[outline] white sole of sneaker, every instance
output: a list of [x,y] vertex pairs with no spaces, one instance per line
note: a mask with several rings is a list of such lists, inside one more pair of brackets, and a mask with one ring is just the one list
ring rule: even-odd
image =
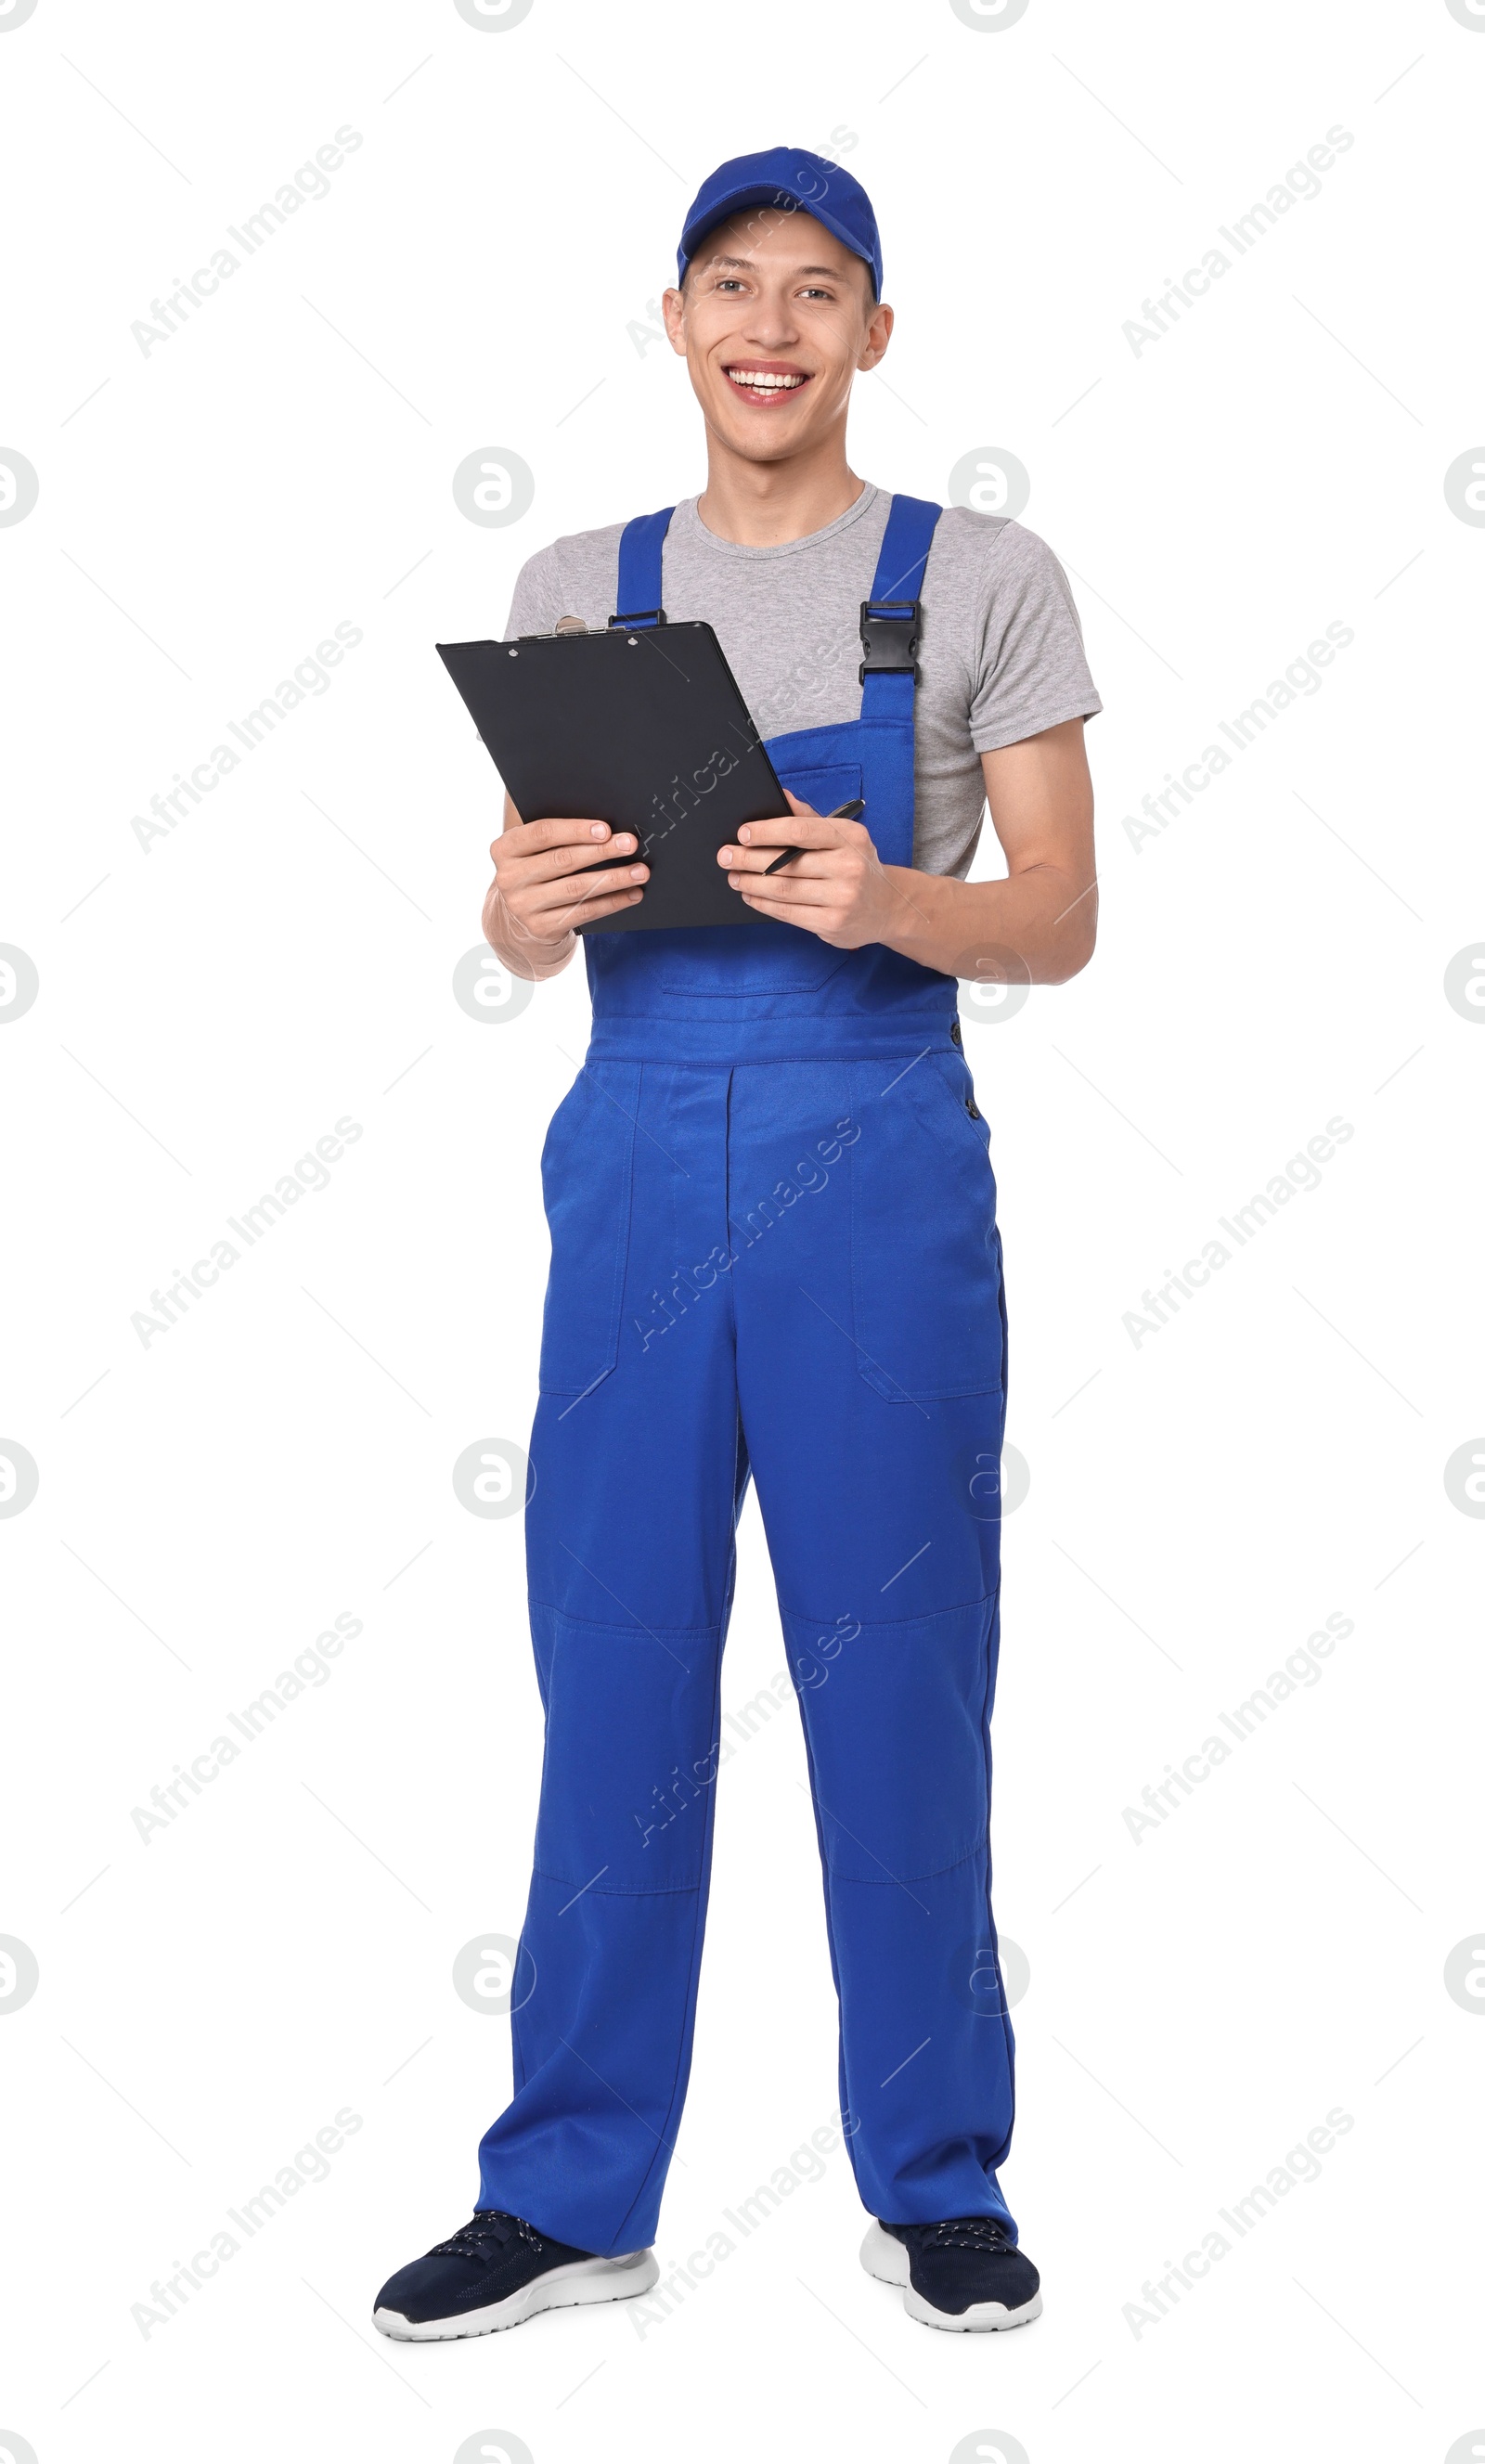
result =
[[502,2301],[447,2319],[415,2322],[393,2311],[378,2307],[372,2316],[378,2331],[397,2341],[451,2341],[482,2335],[517,2325],[546,2310],[635,2298],[653,2289],[660,2274],[653,2251],[646,2250],[614,2258],[591,2257],[555,2268]]
[[861,2246],[860,2262],[867,2273],[879,2280],[903,2289],[905,2313],[919,2322],[942,2330],[961,2332],[996,2332],[1029,2323],[1043,2314],[1040,2289],[1029,2301],[1014,2309],[1000,2303],[978,2303],[958,2314],[936,2310],[911,2285],[908,2250],[874,2221]]

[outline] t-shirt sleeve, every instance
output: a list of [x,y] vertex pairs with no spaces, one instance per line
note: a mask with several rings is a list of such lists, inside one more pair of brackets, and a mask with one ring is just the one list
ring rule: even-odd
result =
[[977,615],[977,671],[972,679],[969,726],[973,744],[979,753],[1001,748],[1074,717],[1094,715],[1103,708],[1085,659],[1078,615],[1065,573],[1047,543],[1012,521],[999,532]]
[[549,545],[527,560],[518,574],[505,630],[501,638],[506,641],[532,634],[551,631],[563,610],[554,604],[556,583],[554,549]]

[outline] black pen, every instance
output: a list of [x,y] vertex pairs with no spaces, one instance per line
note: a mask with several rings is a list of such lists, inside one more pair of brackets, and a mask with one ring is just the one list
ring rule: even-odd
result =
[[[806,852],[803,847],[787,847],[764,869],[764,878],[775,873]],[[864,800],[857,798],[848,802],[824,818],[857,819],[864,809]]]

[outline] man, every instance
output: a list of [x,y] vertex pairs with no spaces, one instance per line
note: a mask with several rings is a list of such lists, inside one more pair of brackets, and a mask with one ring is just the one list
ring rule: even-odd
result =
[[[989,1721],[998,1644],[998,1464],[1005,1413],[1005,1324],[993,1180],[956,1013],[956,976],[1061,982],[1092,955],[1096,892],[1083,719],[1099,709],[1063,573],[1042,541],[1008,520],[886,495],[850,471],[844,438],[853,376],[881,363],[893,329],[872,205],[848,173],[786,146],[721,165],[687,215],[664,316],[707,426],[706,492],[669,513],[556,541],[521,569],[506,635],[700,618],[713,624],[791,802],[791,820],[745,826],[719,857],[754,919],[734,929],[602,934],[586,944],[594,1020],[587,1063],[552,1121],[542,1162],[552,1244],[526,1529],[532,1627],[547,1731],[534,1871],[516,1982],[513,2099],[484,2138],[474,2220],[383,2287],[375,2321],[389,2336],[434,2340],[486,2332],[549,2307],[642,2294],[689,2068],[719,1757],[718,1690],[742,1497],[756,1480],[807,1742],[841,2018],[841,2121],[871,2225],[861,2258],[941,2329],[1003,2329],[1039,2315],[1040,2287],[996,2178],[1013,2123],[1012,2056],[988,1896]],[[632,840],[587,817],[523,823],[508,803],[483,929],[513,973],[541,980],[570,962],[576,924],[643,900],[648,869]],[[986,796],[1008,876],[966,883]]]

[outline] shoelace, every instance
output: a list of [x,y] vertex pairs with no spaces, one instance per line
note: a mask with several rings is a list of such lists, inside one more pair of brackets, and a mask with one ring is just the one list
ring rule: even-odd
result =
[[502,2247],[518,2235],[539,2253],[545,2247],[543,2237],[523,2220],[505,2211],[477,2211],[471,2220],[441,2244],[435,2246],[435,2251],[477,2259],[483,2256],[485,2248],[492,2243]]
[[1008,2251],[1014,2247],[1005,2227],[995,2218],[976,2216],[943,2221],[922,2229],[923,2248],[962,2248],[986,2254]]

